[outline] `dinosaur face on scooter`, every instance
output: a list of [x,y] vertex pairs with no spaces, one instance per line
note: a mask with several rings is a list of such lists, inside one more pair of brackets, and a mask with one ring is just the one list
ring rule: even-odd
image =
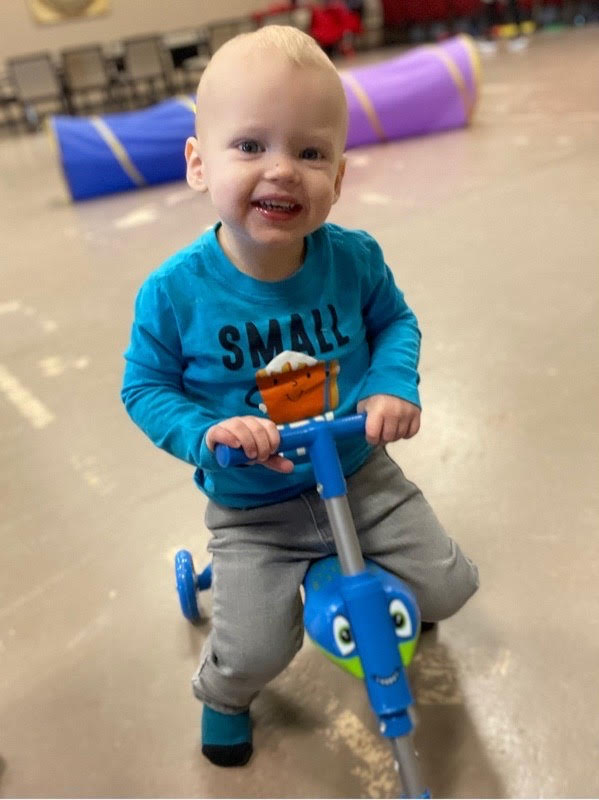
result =
[[[315,562],[308,571],[304,580],[305,598],[304,622],[307,633],[317,646],[336,664],[357,677],[364,678],[364,671],[352,632],[344,602],[340,590],[341,570],[337,557],[328,557]],[[404,666],[409,665],[415,651],[420,629],[420,614],[413,594],[403,581],[366,559],[366,568],[380,579],[388,602],[388,610],[394,625],[399,652]],[[377,683],[383,686],[394,683],[394,675],[377,677]]]

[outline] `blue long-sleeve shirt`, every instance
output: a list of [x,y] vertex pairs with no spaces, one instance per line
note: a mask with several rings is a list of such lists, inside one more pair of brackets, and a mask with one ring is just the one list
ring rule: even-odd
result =
[[[339,404],[335,416],[354,413],[358,401],[373,394],[388,393],[420,405],[418,390],[419,331],[417,321],[397,286],[376,241],[364,231],[350,231],[328,223],[307,237],[305,260],[300,269],[285,281],[264,282],[240,272],[226,257],[217,240],[218,224],[187,247],[174,255],[144,281],[137,298],[121,396],[131,417],[156,445],[195,466],[195,481],[202,491],[219,503],[237,508],[258,506],[291,498],[315,484],[310,463],[299,460],[292,474],[280,474],[260,466],[231,470],[220,468],[205,442],[206,429],[227,418],[246,414],[265,415],[259,408],[255,374],[282,350],[305,352],[320,361],[338,360]],[[354,439],[340,442],[339,451],[345,475],[353,473],[364,463],[371,449],[364,441]]]

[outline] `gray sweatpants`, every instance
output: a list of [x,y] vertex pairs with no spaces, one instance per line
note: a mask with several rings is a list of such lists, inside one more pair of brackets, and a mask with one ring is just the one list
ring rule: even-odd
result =
[[[282,503],[246,510],[233,509],[210,502],[206,512],[206,523],[213,535],[208,548],[212,554],[213,576],[212,628],[192,683],[195,695],[210,707],[228,714],[246,710],[256,694],[288,665],[303,643],[303,608],[299,588],[312,560],[335,553],[334,543],[323,503],[315,489]],[[348,497],[364,555],[405,580],[414,591],[424,620],[437,621],[454,614],[478,588],[478,570],[446,533],[417,486],[408,480],[383,448],[378,448],[360,470],[347,479]]]

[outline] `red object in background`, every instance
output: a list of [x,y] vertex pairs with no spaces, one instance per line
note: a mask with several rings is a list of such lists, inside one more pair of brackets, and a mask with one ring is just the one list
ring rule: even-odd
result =
[[[339,44],[347,33],[358,34],[362,32],[362,27],[360,17],[356,12],[350,10],[342,0],[332,0],[324,6],[316,5],[303,5],[299,8],[305,8],[310,10],[312,15],[309,33],[322,47],[329,47]],[[288,3],[277,3],[269,6],[265,9],[253,13],[252,17],[258,25],[262,25],[268,17],[295,10],[298,6]]]
[[[393,26],[398,26],[404,24],[426,23],[444,21],[448,21],[456,17],[463,17],[476,16],[482,11],[483,5],[482,0],[382,0],[383,13],[385,24]],[[530,2],[535,0],[524,0]]]
[[406,19],[402,3],[397,0],[382,0],[383,15],[385,24],[389,26],[400,26],[405,23]]
[[312,20],[310,30],[311,36],[323,47],[328,47],[338,44],[347,33],[358,34],[362,29],[360,17],[357,13],[349,10],[343,2],[332,2],[325,7],[316,6],[312,7]]
[[449,19],[451,11],[449,0],[427,0],[425,3],[420,0],[402,0],[403,11],[404,19],[409,23],[420,23],[441,21]]
[[465,17],[477,17],[481,14],[483,5],[482,0],[451,0],[451,9],[453,16],[458,18]]

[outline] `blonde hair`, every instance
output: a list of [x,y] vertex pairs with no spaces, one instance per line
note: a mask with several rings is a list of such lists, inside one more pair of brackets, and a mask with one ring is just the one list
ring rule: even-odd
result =
[[254,31],[239,34],[223,44],[219,50],[227,49],[235,44],[244,42],[258,50],[271,53],[273,48],[287,56],[291,62],[299,66],[318,66],[336,72],[335,66],[313,38],[304,32],[294,27],[285,25],[267,25]]
[[283,25],[268,25],[254,31],[239,34],[221,45],[211,59],[203,73],[198,86],[198,90],[208,82],[212,64],[217,62],[231,50],[244,45],[254,51],[262,51],[266,56],[274,50],[289,59],[291,63],[297,66],[315,67],[324,69],[336,78],[340,89],[343,93],[343,88],[339,74],[331,61],[313,38],[295,27]]

